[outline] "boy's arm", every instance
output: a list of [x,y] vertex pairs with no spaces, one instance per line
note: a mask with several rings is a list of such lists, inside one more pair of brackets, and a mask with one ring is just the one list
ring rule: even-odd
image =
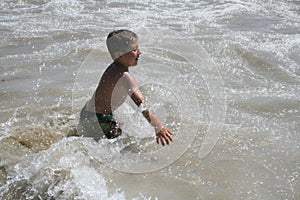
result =
[[[160,142],[163,146],[166,144],[170,145],[169,144],[169,142],[172,141],[172,135],[173,133],[162,125],[162,124],[156,115],[151,109],[146,107],[144,110],[142,107],[142,113],[143,115],[152,126],[154,127],[156,135],[156,141],[159,145]],[[131,97],[138,107],[144,106],[145,103],[142,94],[138,88],[136,91],[132,93]]]
[[165,144],[169,144],[170,141],[172,141],[172,132],[166,128],[165,128],[156,115],[151,109],[144,105],[146,104],[145,100],[141,92],[138,87],[136,82],[133,77],[129,76],[128,78],[129,84],[129,88],[128,93],[132,100],[134,101],[137,106],[141,108],[143,116],[145,117],[150,124],[154,127],[156,135],[156,141],[159,145],[160,142],[164,147]]

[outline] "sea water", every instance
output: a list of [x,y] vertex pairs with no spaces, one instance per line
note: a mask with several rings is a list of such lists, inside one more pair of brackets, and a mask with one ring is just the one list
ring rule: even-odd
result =
[[[0,199],[177,199],[300,199],[300,137],[299,133],[300,83],[300,1],[264,1],[256,0],[242,1],[238,0],[230,1],[141,1],[137,0],[117,1],[74,0],[50,1],[0,1],[1,42],[0,61],[1,72],[0,77],[1,108],[0,123]],[[167,148],[156,145],[153,130],[143,118],[139,110],[129,99],[114,113],[116,118],[123,123],[124,134],[120,139],[95,141],[89,138],[76,137],[79,111],[96,87],[102,72],[111,61],[105,46],[105,38],[109,32],[118,29],[129,29],[137,33],[142,54],[138,66],[130,69],[151,107],[166,126],[174,132],[173,141]]]

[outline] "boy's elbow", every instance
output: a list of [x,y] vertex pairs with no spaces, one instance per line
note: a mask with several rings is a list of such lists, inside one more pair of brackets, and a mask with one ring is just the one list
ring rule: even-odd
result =
[[151,114],[151,110],[149,109],[145,109],[147,110],[143,110],[142,113],[144,116],[150,116]]
[[153,113],[150,109],[145,109],[147,110],[143,110],[142,113],[143,115],[148,121],[151,120],[151,115],[152,117]]

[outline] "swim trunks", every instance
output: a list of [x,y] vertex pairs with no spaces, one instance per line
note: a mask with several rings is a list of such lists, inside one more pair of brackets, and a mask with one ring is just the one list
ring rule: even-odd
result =
[[121,135],[123,130],[119,127],[119,123],[113,118],[113,114],[112,113],[104,114],[95,113],[90,111],[87,111],[84,106],[80,114],[79,130],[81,134],[88,137],[92,137],[96,140],[98,140],[104,137],[103,134],[104,132],[105,137],[109,139],[112,139],[117,137]]

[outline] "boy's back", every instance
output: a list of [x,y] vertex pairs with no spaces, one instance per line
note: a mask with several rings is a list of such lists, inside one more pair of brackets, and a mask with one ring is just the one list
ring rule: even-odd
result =
[[128,95],[129,85],[127,77],[131,75],[128,72],[128,68],[127,68],[116,62],[113,62],[105,71],[102,76],[98,86],[91,100],[87,104],[86,109],[92,112],[103,114],[111,113],[123,103]]

